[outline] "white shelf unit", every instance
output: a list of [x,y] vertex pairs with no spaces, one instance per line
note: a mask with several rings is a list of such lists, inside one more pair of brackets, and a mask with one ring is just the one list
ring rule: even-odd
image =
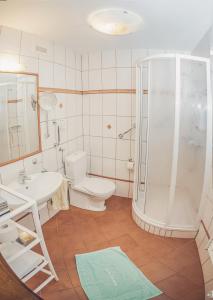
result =
[[[14,205],[14,197],[16,197],[19,204],[17,207],[4,215],[0,217],[0,226],[8,222],[6,221],[12,220],[20,234],[24,233],[31,237],[30,242],[25,245],[20,242],[20,239],[13,242],[1,244],[0,252],[5,259],[8,264],[11,268],[16,274],[21,281],[25,283],[39,272],[43,272],[48,276],[39,286],[34,289],[34,292],[37,293],[49,283],[52,279],[58,280],[58,278],[50,258],[48,252],[44,239],[43,235],[36,201],[17,192],[12,190],[6,186],[0,185],[0,195],[3,194],[3,196],[7,201],[10,209],[10,198],[12,197]],[[32,231],[24,226],[19,224],[12,219],[23,212],[31,210],[32,215],[35,226],[35,232]],[[40,245],[43,255],[41,255],[30,249],[39,244]],[[48,266],[48,269],[44,268]]]

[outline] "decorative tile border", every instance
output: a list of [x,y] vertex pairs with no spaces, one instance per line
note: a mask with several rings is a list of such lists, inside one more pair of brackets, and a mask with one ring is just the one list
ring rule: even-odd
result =
[[59,93],[70,94],[84,95],[91,94],[135,94],[137,90],[133,89],[111,89],[93,90],[84,90],[86,91],[80,90],[76,90],[60,88],[41,87],[39,87],[39,92]]
[[132,208],[132,215],[133,219],[138,226],[142,229],[150,233],[161,236],[165,237],[182,238],[195,238],[197,231],[187,231],[174,229],[174,230],[164,228],[160,226],[155,226],[148,223],[142,220],[142,218],[138,215],[134,209],[133,205]]

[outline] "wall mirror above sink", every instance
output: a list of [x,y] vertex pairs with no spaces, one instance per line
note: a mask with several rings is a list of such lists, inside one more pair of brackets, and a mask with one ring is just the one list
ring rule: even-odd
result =
[[0,72],[0,135],[1,139],[0,156],[0,166],[16,161],[41,152],[40,123],[40,116],[38,102],[38,75],[29,73]]

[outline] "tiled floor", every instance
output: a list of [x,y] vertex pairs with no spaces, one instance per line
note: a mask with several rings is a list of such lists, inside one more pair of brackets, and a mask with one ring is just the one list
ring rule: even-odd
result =
[[[131,200],[124,198],[114,196],[107,201],[107,211],[97,213],[86,211],[72,207],[69,211],[63,211],[43,226],[43,230],[50,255],[60,280],[52,283],[42,290],[41,295],[45,300],[74,300],[80,300],[87,299],[80,285],[76,269],[74,255],[78,253],[82,253],[105,248],[111,246],[120,246],[134,263],[138,266],[151,281],[165,293],[161,296],[153,299],[164,300],[205,300],[203,277],[195,241],[187,239],[175,239],[159,237],[148,233],[140,229],[133,221],[131,215]],[[32,287],[41,280],[42,274],[29,284]]]

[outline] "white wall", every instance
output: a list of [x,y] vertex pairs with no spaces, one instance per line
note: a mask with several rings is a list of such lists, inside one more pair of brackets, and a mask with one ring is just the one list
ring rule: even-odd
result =
[[[126,166],[129,158],[134,159],[135,146],[134,135],[127,134],[123,140],[118,139],[118,134],[127,130],[132,126],[135,121],[136,109],[136,94],[123,94],[119,93],[105,94],[101,92],[94,95],[83,95],[83,123],[84,145],[85,149],[88,153],[88,164],[90,165],[89,172],[96,174],[115,178],[116,186],[116,194],[120,196],[132,197],[132,188],[133,172],[129,172]],[[170,52],[174,53],[174,51],[169,51],[145,49],[127,49],[125,50],[113,49],[84,54],[82,57],[82,76],[83,90],[132,89],[136,89],[136,75],[135,68],[137,60],[156,54]],[[111,129],[107,129],[107,125],[111,125]],[[121,181],[118,179],[129,181],[131,182]]]
[[[2,27],[0,37],[0,66],[6,60],[23,64],[26,72],[39,73],[39,87],[51,87],[64,88],[76,90],[81,90],[81,55],[74,52],[70,49],[50,41],[43,40],[36,36],[10,28]],[[27,173],[37,172],[44,168],[50,171],[58,171],[62,172],[62,159],[59,147],[63,148],[66,153],[83,148],[82,115],[82,95],[64,94],[56,94],[58,100],[58,104],[54,111],[49,114],[49,122],[48,122],[50,137],[46,139],[46,120],[45,113],[41,110],[41,121],[42,153],[37,155],[0,168],[0,173],[4,184],[6,184],[18,176],[19,171],[25,167]],[[59,146],[54,146],[57,141],[57,135],[56,126],[59,125],[61,130],[61,142]]]
[[[203,271],[206,294],[210,291],[213,291],[213,265],[209,255],[207,249],[209,245],[209,241],[213,240],[213,186],[212,177],[210,177],[209,180],[209,190],[204,202],[204,206],[201,217],[203,224],[200,224],[199,230],[196,239],[196,241],[199,253],[202,269]],[[213,60],[211,57],[211,80],[213,84]],[[210,239],[208,236],[204,228],[205,227],[208,232],[210,236]],[[205,298],[208,299],[210,298]]]

